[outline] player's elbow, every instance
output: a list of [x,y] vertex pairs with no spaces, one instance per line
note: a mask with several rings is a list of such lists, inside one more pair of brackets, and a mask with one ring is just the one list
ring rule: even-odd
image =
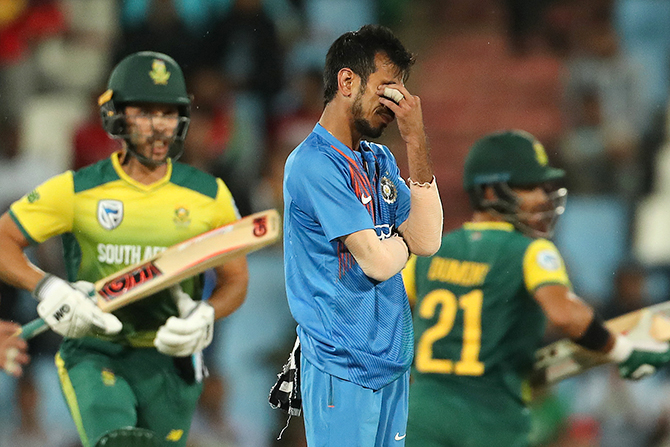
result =
[[396,236],[379,241],[374,230],[364,230],[344,237],[344,242],[358,264],[366,275],[372,279],[379,281],[385,281],[400,272],[407,262],[409,255],[408,247],[402,237]]
[[441,245],[441,235],[438,234],[438,237],[428,238],[422,243],[418,243],[412,240],[406,240],[409,250],[412,254],[423,257],[426,257],[434,255],[440,249]]

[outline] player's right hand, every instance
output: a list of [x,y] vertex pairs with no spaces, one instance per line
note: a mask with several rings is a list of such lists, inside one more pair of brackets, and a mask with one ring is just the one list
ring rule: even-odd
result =
[[92,293],[94,289],[92,284],[80,281],[73,285],[53,275],[48,275],[42,279],[33,293],[40,301],[37,307],[38,314],[50,327],[54,331],[67,338],[78,338],[95,333],[101,333],[111,335],[118,333],[122,328],[122,324],[114,315],[104,312],[95,305]]
[[656,369],[670,362],[670,344],[667,342],[659,342],[654,340],[644,341],[630,340],[630,338],[619,335],[615,343],[615,347],[612,351],[618,350],[618,365],[620,376],[626,379],[638,380],[654,373]]

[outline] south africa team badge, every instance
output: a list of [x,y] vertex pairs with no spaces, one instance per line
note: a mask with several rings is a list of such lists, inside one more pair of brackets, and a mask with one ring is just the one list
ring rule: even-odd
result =
[[120,225],[123,219],[123,202],[116,200],[106,199],[108,200],[100,200],[98,203],[97,217],[99,222],[102,227],[108,230],[112,230]]
[[396,201],[397,197],[397,189],[394,183],[387,177],[383,176],[380,180],[381,188],[381,194],[382,198],[386,203],[390,204]]

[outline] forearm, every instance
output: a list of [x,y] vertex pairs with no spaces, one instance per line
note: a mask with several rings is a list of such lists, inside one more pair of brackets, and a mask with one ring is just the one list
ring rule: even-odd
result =
[[406,140],[406,146],[409,174],[410,179],[419,183],[431,182],[434,175],[433,165],[430,155],[430,150],[425,132],[417,132],[415,137]]
[[566,336],[574,340],[581,338],[586,332],[594,317],[594,313],[593,309],[565,286],[561,285],[548,285],[540,287],[534,294],[534,298],[538,301],[550,323],[556,327]]
[[419,185],[410,182],[411,200],[410,212],[407,220],[397,230],[403,237],[411,253],[421,256],[430,256],[436,253],[440,247],[443,227],[443,212],[439,192],[434,177],[431,183]]
[[240,307],[246,298],[248,283],[248,274],[246,258],[243,257],[228,263],[222,267],[216,270],[217,276],[216,284],[208,302],[215,309],[215,319],[225,318],[231,314]]
[[42,270],[30,262],[23,252],[24,248],[29,245],[14,223],[6,212],[0,219],[0,255],[0,280],[15,287],[33,291],[37,284],[45,274]]
[[401,271],[408,259],[409,255],[408,248],[402,237],[397,236],[382,240],[379,240],[374,230],[370,229],[353,233],[342,238],[343,242],[363,271],[367,276],[378,281],[385,281]]

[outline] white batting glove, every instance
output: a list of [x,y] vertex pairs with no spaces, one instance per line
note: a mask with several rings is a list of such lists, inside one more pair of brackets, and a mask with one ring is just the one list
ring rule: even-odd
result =
[[180,312],[180,317],[170,317],[159,329],[154,340],[154,344],[158,351],[164,354],[175,357],[182,357],[189,356],[207,347],[212,341],[215,316],[214,307],[203,301],[197,302],[193,300],[177,286],[171,289]]
[[607,354],[611,359],[618,363],[619,372],[622,377],[627,379],[638,380],[649,375],[654,374],[657,368],[665,365],[670,362],[670,345],[666,342],[660,342],[653,340],[640,341],[638,340],[632,340],[628,337],[621,335],[616,337],[614,348]]
[[80,281],[75,284],[71,284],[55,276],[47,274],[40,282],[33,293],[40,302],[37,307],[38,314],[50,327],[54,331],[67,338],[79,338],[96,333],[111,335],[118,333],[122,328],[122,323],[114,315],[104,312],[97,307],[90,292],[94,292],[94,285],[84,281]]

